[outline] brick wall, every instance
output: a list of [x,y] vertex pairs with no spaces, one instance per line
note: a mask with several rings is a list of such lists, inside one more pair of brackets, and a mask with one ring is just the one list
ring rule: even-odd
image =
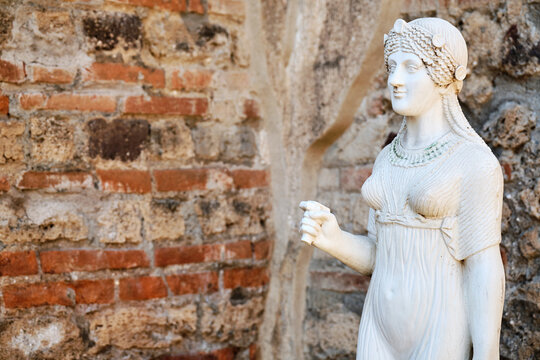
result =
[[94,358],[225,359],[254,357],[269,275],[267,269],[272,243],[268,163],[263,154],[263,138],[258,98],[252,89],[248,46],[244,31],[246,6],[242,0],[119,0],[8,2],[0,10],[0,217],[0,358]]

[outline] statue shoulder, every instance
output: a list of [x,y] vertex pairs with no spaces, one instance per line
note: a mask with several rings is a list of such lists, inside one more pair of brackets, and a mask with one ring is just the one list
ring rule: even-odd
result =
[[473,142],[466,142],[461,148],[458,154],[462,174],[467,178],[481,180],[485,183],[491,183],[493,182],[497,184],[502,181],[502,170],[497,158],[487,145]]

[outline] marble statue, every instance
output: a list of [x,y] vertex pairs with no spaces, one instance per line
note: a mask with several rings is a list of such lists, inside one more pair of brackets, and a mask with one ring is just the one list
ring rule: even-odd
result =
[[407,22],[399,18],[384,39],[384,60],[388,73],[388,86],[394,111],[405,118],[395,139],[379,153],[371,174],[360,190],[370,208],[367,236],[351,234],[341,230],[335,217],[328,208],[314,201],[304,201],[299,205],[305,211],[301,222],[302,240],[328,253],[362,274],[372,274],[362,314],[358,338],[357,359],[366,360],[422,359],[427,360],[499,359],[499,340],[504,294],[504,272],[500,251],[503,178],[499,163],[488,147],[471,127],[462,112],[457,97],[467,72],[467,51],[466,44],[459,30],[446,21],[436,18],[422,18]]

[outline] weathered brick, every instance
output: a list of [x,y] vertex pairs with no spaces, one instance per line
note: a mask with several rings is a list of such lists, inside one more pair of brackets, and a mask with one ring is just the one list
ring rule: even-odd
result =
[[208,176],[208,169],[178,169],[176,170],[154,170],[153,173],[156,185],[156,189],[161,192],[174,191],[204,190],[206,187]]
[[17,65],[10,62],[4,60],[0,60],[0,81],[4,82],[17,83],[22,82],[25,78],[26,75],[25,72],[24,64]]
[[96,271],[106,269],[129,269],[149,266],[149,261],[144,250],[66,250],[64,251],[46,251],[40,253],[41,265],[44,273],[66,273],[74,271]]
[[125,102],[125,107],[124,112],[131,114],[165,114],[191,116],[201,116],[206,114],[208,109],[208,100],[205,98],[184,98],[162,97],[151,97],[147,100],[142,96],[135,97],[128,97]]
[[352,167],[341,169],[340,179],[341,187],[344,191],[360,192],[363,184],[367,178],[371,175],[372,171],[372,166],[363,166],[358,168]]
[[213,14],[230,16],[231,17],[239,20],[245,18],[245,4],[243,0],[208,0],[208,9],[209,13]]
[[171,275],[166,277],[167,282],[173,294],[177,295],[192,294],[205,294],[217,291],[218,289],[218,272],[205,272],[207,273],[187,274],[183,274]]
[[10,187],[9,181],[8,181],[7,177],[3,176],[5,177],[0,177],[0,192],[5,192],[9,191]]
[[142,36],[142,21],[137,15],[118,12],[109,12],[107,13],[99,13],[90,15],[82,20],[84,33],[95,50],[100,51],[104,50],[107,51],[115,49],[117,46],[126,49],[140,48]]
[[234,184],[237,189],[251,188],[266,187],[269,185],[268,172],[265,170],[256,170],[238,169],[231,172],[233,178]]
[[213,72],[206,70],[195,69],[193,70],[185,70],[181,72],[177,70],[172,73],[171,82],[171,88],[177,90],[198,91],[207,89],[210,85],[212,81]]
[[137,193],[142,194],[151,192],[151,180],[149,171],[135,170],[125,170],[111,169],[109,170],[97,170],[96,172],[101,182],[103,190],[112,192],[127,193]]
[[258,287],[266,285],[269,281],[268,270],[264,266],[259,268],[242,268],[228,269],[224,270],[223,279],[223,283],[225,288],[247,287]]
[[76,302],[78,304],[108,304],[114,302],[114,280],[110,279],[104,280],[81,280],[69,285],[74,289]]
[[190,0],[189,3],[188,11],[191,12],[200,14],[204,14],[205,10],[203,5],[202,0]]
[[265,260],[270,258],[271,254],[273,241],[269,240],[262,240],[264,241],[260,241],[253,244],[254,250],[254,255],[256,260]]
[[52,283],[18,284],[8,285],[2,288],[4,301],[6,308],[25,308],[44,305],[58,305],[71,306],[75,304],[74,291],[63,282],[54,282]]
[[174,12],[182,12],[186,11],[186,0],[115,0],[115,1],[129,4],[133,5],[146,7],[153,8],[160,8]]
[[46,98],[47,97],[43,94],[35,93],[30,93],[26,94],[21,94],[19,97],[19,102],[22,109],[26,110],[30,110],[39,108],[43,108]]
[[348,292],[367,291],[369,285],[370,277],[363,275],[339,272],[323,271],[311,271],[311,282],[312,286],[321,289],[342,292]]
[[9,98],[8,96],[0,95],[0,115],[5,115],[9,113]]
[[167,290],[162,278],[150,276],[142,276],[144,277],[126,278],[120,279],[119,288],[119,295],[120,299],[125,301],[134,300],[145,300],[157,298],[162,298],[167,296]]
[[165,84],[165,76],[163,70],[155,69],[150,69],[141,67],[116,63],[94,63],[88,70],[84,80],[89,81],[122,81],[130,83],[140,83],[155,86],[153,87],[162,88]]
[[260,108],[259,104],[256,100],[250,99],[246,99],[245,101],[244,99],[243,110],[243,114],[244,118],[249,119],[260,119]]
[[128,119],[116,119],[110,123],[100,117],[89,121],[87,127],[89,135],[88,148],[89,156],[93,158],[99,156],[104,159],[109,160],[119,159],[125,162],[137,159],[148,142],[150,135],[150,125],[146,120]]
[[110,279],[106,280],[82,280],[69,283],[63,282],[38,283],[30,284],[14,284],[3,287],[4,303],[7,308],[25,308],[46,305],[57,305],[72,306],[76,304],[112,303],[114,296],[114,281]]
[[99,112],[114,112],[116,108],[116,100],[114,97],[99,95],[60,94],[56,94],[50,96],[46,103],[45,108],[47,110],[62,110],[85,111],[90,112],[94,111]]
[[228,347],[210,352],[203,352],[186,354],[168,355],[163,355],[156,359],[158,360],[234,360],[237,353],[240,350],[236,347],[232,348]]
[[178,264],[199,263],[214,261],[220,260],[220,255],[221,245],[195,245],[193,246],[171,247],[155,249],[155,265],[161,267]]
[[37,274],[38,268],[36,256],[34,251],[26,251],[12,252],[4,251],[0,253],[0,276],[9,276],[28,275]]
[[48,68],[37,66],[32,66],[32,72],[33,76],[32,81],[36,83],[44,83],[63,84],[67,84],[72,83],[75,77],[75,73],[63,69],[57,68]]
[[82,172],[43,172],[29,171],[24,173],[19,181],[17,182],[16,187],[22,190],[49,189],[50,190],[65,192],[79,191],[85,189],[93,188],[93,180],[90,174]]
[[64,110],[71,111],[94,112],[101,112],[110,113],[115,111],[116,107],[116,99],[113,97],[101,95],[93,95],[65,93],[60,94],[54,94],[47,98],[45,95],[39,94],[22,94],[19,99],[22,108],[25,110]]
[[252,257],[252,246],[251,241],[247,240],[243,240],[245,241],[240,241],[232,243],[224,244],[224,260],[248,259]]

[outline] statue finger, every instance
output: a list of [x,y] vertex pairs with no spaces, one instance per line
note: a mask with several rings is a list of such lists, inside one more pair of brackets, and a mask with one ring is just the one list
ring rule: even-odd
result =
[[301,223],[302,226],[304,224],[309,225],[315,227],[315,228],[320,227],[320,224],[316,221],[308,217],[303,217]]
[[305,211],[325,211],[330,212],[329,208],[323,205],[318,202],[311,200],[307,201],[302,201],[299,206]]
[[308,243],[306,244],[312,245],[315,240],[315,237],[309,234],[305,233],[303,233],[301,239],[301,241]]
[[319,232],[319,230],[316,230],[318,229],[314,227],[309,225],[304,224],[301,226],[301,230],[304,234],[305,233],[309,234],[313,236],[318,236]]
[[333,214],[327,211],[308,211],[310,212],[306,212],[305,216],[306,216],[313,219],[322,225],[323,222],[331,220],[333,218]]

